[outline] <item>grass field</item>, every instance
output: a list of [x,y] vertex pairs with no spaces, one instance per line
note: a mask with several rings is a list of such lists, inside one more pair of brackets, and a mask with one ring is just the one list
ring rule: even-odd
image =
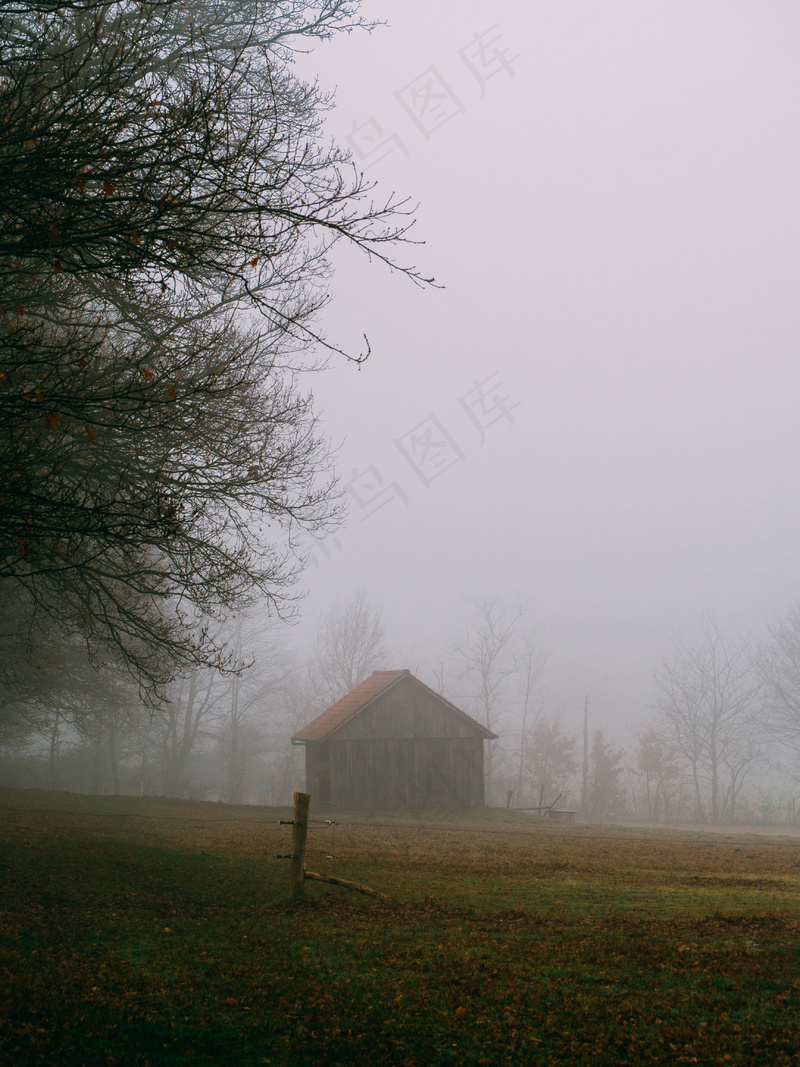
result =
[[800,1064],[800,838],[558,824],[519,813],[492,810],[421,817],[341,817],[331,860],[331,830],[320,828],[310,836],[308,867],[370,885],[391,897],[389,904],[311,882],[306,903],[287,902],[287,863],[274,857],[290,849],[290,811],[146,798],[76,796],[0,789],[0,946],[0,1064],[113,1065],[510,1064]]

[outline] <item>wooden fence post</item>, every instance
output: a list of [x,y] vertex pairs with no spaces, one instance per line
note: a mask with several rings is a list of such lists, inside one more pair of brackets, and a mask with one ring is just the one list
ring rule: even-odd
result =
[[304,897],[304,871],[305,851],[308,826],[310,795],[305,793],[294,792],[294,805],[292,843],[292,848],[289,872],[291,898],[295,900]]

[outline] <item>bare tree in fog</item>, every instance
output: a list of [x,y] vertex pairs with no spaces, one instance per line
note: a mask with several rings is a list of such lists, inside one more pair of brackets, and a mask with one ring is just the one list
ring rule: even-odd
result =
[[275,702],[275,691],[286,669],[281,663],[281,630],[272,620],[240,615],[225,626],[225,634],[218,635],[245,669],[226,675],[209,668],[193,668],[171,686],[168,698],[157,706],[152,716],[157,744],[156,764],[160,767],[163,791],[167,795],[177,795],[189,788],[202,791],[201,783],[188,781],[189,762],[202,765],[204,786],[232,803],[240,803],[256,788],[260,759],[266,748],[266,724]]
[[655,705],[661,730],[690,770],[697,819],[718,821],[724,816],[731,818],[735,815],[736,801],[746,777],[759,755],[753,736],[760,687],[751,668],[748,640],[730,639],[723,634],[713,616],[704,616],[698,636],[690,647],[675,637],[672,652],[655,675]]
[[470,684],[473,705],[481,722],[490,730],[495,730],[503,708],[502,696],[505,682],[517,669],[513,651],[514,640],[520,622],[524,614],[524,606],[509,610],[498,599],[471,600],[472,616],[465,635],[452,646],[454,654],[460,663],[462,672]]
[[639,808],[641,816],[648,821],[668,821],[675,815],[675,801],[674,792],[680,778],[680,768],[673,745],[653,723],[636,733],[635,770],[643,786]]
[[169,796],[180,796],[189,759],[204,734],[211,734],[212,722],[224,697],[224,688],[219,674],[211,669],[196,668],[174,683],[168,699],[160,703],[156,712],[158,753],[160,760],[163,794]]
[[526,750],[535,744],[530,733],[538,723],[544,704],[540,686],[543,673],[549,659],[549,651],[544,647],[541,637],[528,632],[522,637],[517,646],[516,657],[516,693],[521,705],[521,719],[519,735],[519,748],[515,790],[517,807],[524,802],[526,770],[525,765]]
[[238,674],[229,679],[227,706],[217,735],[224,754],[225,784],[225,798],[229,803],[238,804],[243,803],[257,773],[258,763],[265,750],[265,741],[259,726],[258,703],[264,700],[269,689],[269,683],[254,690],[245,684],[252,679]]
[[358,23],[354,3],[336,1],[269,5],[211,2],[190,6],[171,0],[86,4],[20,2],[1,5],[0,92],[0,596],[25,600],[27,612],[46,617],[65,635],[82,637],[93,660],[128,670],[153,702],[176,672],[193,665],[235,666],[200,618],[220,620],[261,596],[277,611],[291,611],[291,587],[302,561],[291,545],[299,530],[323,531],[337,522],[336,494],[325,443],[317,433],[311,399],[296,380],[317,349],[336,351],[318,332],[314,317],[327,300],[330,247],[341,240],[384,262],[411,221],[402,203],[373,204],[368,184],[320,131],[327,98],[291,72],[291,48]]
[[769,627],[769,640],[761,644],[754,657],[754,667],[762,684],[764,719],[770,736],[792,753],[796,759],[800,758],[800,603]]
[[[467,698],[474,716],[493,732],[498,733],[501,720],[509,710],[506,691],[508,679],[516,672],[518,666],[514,653],[514,644],[525,609],[522,605],[510,610],[498,599],[477,599],[470,602],[472,613],[466,632],[453,646],[453,652],[467,686]],[[492,790],[492,775],[498,742],[491,742],[487,751],[485,775],[488,795]]]
[[363,589],[349,600],[344,601],[337,598],[332,607],[320,618],[312,657],[311,670],[319,691],[319,698],[323,707],[333,703],[365,679],[373,670],[387,667],[388,654],[385,643],[385,632],[379,607],[370,603]]
[[[147,309],[134,302],[180,282],[178,313],[213,311],[242,301],[263,313],[280,330],[290,329],[296,342],[313,335],[309,313],[326,302],[324,283],[330,272],[325,250],[339,237],[384,260],[408,229],[401,204],[373,204],[363,178],[348,163],[347,155],[321,137],[322,117],[330,102],[315,83],[302,83],[291,68],[292,51],[308,40],[353,27],[358,4],[345,0],[268,5],[214,0],[188,8],[176,0],[69,5],[56,0],[47,7],[22,1],[2,6],[2,139],[0,247],[7,284],[26,296],[29,306],[59,303],[58,275],[84,279],[117,304],[121,322],[146,317]],[[302,316],[285,314],[292,305],[302,309]]]
[[[264,759],[275,740],[270,736],[281,717],[279,713],[286,681],[290,673],[281,629],[274,623],[240,617],[234,623],[233,649],[238,659],[249,662],[248,669],[226,680],[226,693],[222,700],[216,728],[216,738],[222,753],[224,771],[225,797],[229,803],[242,803],[263,784],[260,779],[264,766]],[[287,734],[277,742],[281,749],[285,748]]]
[[137,728],[148,715],[138,696],[138,690],[126,673],[107,669],[98,670],[89,667],[86,673],[87,683],[81,689],[72,691],[72,723],[79,739],[91,753],[91,772],[89,780],[89,792],[120,794],[123,790],[123,769],[130,755]]
[[0,606],[0,706],[0,745],[11,751],[22,748],[29,739],[44,738],[47,746],[47,786],[54,790],[61,785],[61,755],[65,745],[71,749],[85,745],[95,752],[93,781],[88,788],[101,789],[99,781],[107,782],[114,793],[120,791],[120,762],[127,732],[144,714],[136,687],[125,673],[115,670],[113,664],[103,666],[91,665],[82,640],[62,634],[49,618],[33,613],[29,599],[9,595]]

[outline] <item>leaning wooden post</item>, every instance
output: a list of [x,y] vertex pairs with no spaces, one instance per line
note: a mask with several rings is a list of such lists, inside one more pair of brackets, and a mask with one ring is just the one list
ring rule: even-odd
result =
[[298,899],[304,897],[304,877],[305,851],[308,826],[310,795],[305,793],[294,792],[294,807],[291,857],[289,872],[291,899]]

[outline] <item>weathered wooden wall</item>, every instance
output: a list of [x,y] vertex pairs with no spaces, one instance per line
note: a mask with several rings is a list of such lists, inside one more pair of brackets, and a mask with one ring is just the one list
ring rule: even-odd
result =
[[306,791],[314,798],[314,802],[326,804],[330,802],[331,796],[330,741],[306,742]]
[[453,738],[447,739],[331,740],[331,803],[345,807],[380,809],[471,806],[483,804],[483,738]]

